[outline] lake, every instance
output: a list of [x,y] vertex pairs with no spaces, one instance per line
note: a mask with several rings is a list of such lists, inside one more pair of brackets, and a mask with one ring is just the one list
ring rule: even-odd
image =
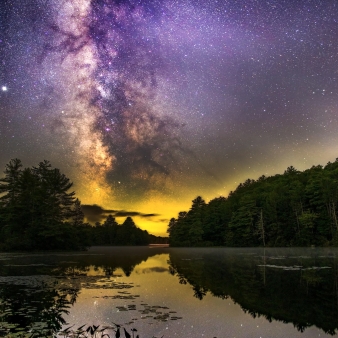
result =
[[142,338],[161,337],[256,338],[291,337],[331,337],[337,333],[338,324],[338,250],[330,248],[247,249],[203,248],[93,247],[88,252],[56,253],[0,253],[0,336],[19,336],[27,333],[42,336],[51,329],[58,331],[72,326],[68,333],[85,324],[92,325],[108,326],[106,333],[115,338],[114,332],[108,327],[121,324],[131,334],[131,329]]

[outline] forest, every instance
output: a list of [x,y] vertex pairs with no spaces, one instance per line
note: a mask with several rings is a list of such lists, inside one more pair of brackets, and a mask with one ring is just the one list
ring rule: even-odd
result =
[[190,210],[179,212],[177,218],[172,218],[168,225],[169,240],[170,246],[184,246],[188,247],[199,246],[253,247],[312,246],[338,246],[338,225],[337,214],[338,192],[338,158],[334,163],[329,162],[325,167],[320,165],[314,166],[302,172],[297,170],[292,166],[288,167],[284,173],[268,177],[263,175],[256,180],[248,179],[242,183],[226,197],[218,197],[207,203],[200,196],[193,200]]
[[[207,203],[199,196],[193,200],[190,210],[179,212],[177,218],[172,218],[168,224],[169,246],[183,246],[187,247],[200,246],[252,247],[256,246],[279,247],[286,246],[338,246],[338,225],[337,214],[338,192],[338,158],[334,163],[329,162],[325,167],[318,165],[301,172],[291,166],[286,169],[284,173],[268,177],[262,176],[256,180],[248,179],[226,197],[218,197]],[[86,223],[80,202],[71,189],[73,185],[71,181],[48,161],[42,161],[36,167],[24,168],[20,159],[13,159],[5,166],[4,177],[0,179],[0,250],[77,250],[96,245],[147,245],[151,243],[166,243],[167,238],[157,237],[137,227],[130,216],[120,225],[111,214],[103,222],[93,225]]]
[[110,214],[102,224],[98,222],[94,226],[84,222],[84,216],[79,199],[75,198],[75,192],[71,190],[73,184],[58,168],[53,168],[49,161],[42,161],[36,167],[24,168],[20,159],[13,159],[5,166],[4,177],[0,179],[0,250],[81,250],[94,245],[147,245],[151,243],[161,243],[166,242],[167,238],[157,237],[137,227],[131,217],[127,217],[123,224],[118,224]]

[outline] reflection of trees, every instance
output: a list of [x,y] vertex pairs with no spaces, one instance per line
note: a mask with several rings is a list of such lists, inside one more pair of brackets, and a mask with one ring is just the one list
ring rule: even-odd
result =
[[[168,251],[160,248],[153,249],[139,248],[119,247],[115,248],[99,248],[86,254],[71,254],[29,255],[8,255],[7,260],[0,261],[0,336],[7,336],[8,330],[12,332],[22,328],[23,332],[37,331],[36,337],[42,337],[53,332],[59,331],[65,322],[63,316],[68,313],[69,308],[75,303],[84,282],[94,283],[102,277],[101,270],[107,278],[113,276],[116,269],[121,268],[127,277],[131,274],[135,266],[146,260],[150,257]],[[88,276],[90,269],[97,270],[97,276]]]
[[194,285],[193,288],[194,293],[194,297],[199,298],[197,299],[202,300],[207,293],[208,291],[209,290],[198,285]]
[[[287,323],[291,322],[301,333],[308,327],[314,325],[320,328],[326,333],[334,335],[338,329],[337,264],[333,258],[318,258],[314,255],[314,251],[308,251],[310,258],[270,259],[276,253],[271,251],[264,257],[263,250],[250,252],[257,255],[238,254],[245,250],[223,251],[203,249],[186,251],[182,250],[170,251],[170,272],[178,277],[180,283],[189,283],[193,288],[193,293],[196,298],[201,299],[209,292],[214,296],[224,298],[230,297],[241,306],[243,310],[254,317],[263,316],[268,320],[279,320]],[[279,266],[302,266],[302,270],[297,267],[287,272],[282,268],[271,267],[272,265]],[[331,267],[326,269],[312,269],[316,267],[322,266]],[[270,267],[263,266],[265,261]],[[290,256],[298,255],[296,252]]]
[[[3,315],[2,318],[1,329],[2,333],[7,334],[8,330],[12,332],[22,328],[26,332],[37,332],[40,337],[60,330],[65,321],[62,316],[68,313],[68,309],[76,300],[79,290],[72,288],[59,289],[57,284],[52,285],[42,282],[32,287],[25,285],[15,285],[8,283],[0,285],[0,297],[1,301],[0,310]],[[43,323],[43,326],[39,325],[36,323]]]
[[59,258],[57,256],[49,263],[57,265],[51,272],[52,275],[67,275],[71,276],[73,274],[76,276],[86,275],[91,267],[97,271],[102,270],[106,276],[112,276],[117,269],[121,268],[127,277],[131,274],[135,267],[143,262],[147,261],[148,258],[161,253],[168,253],[167,249],[159,248],[135,247],[96,247],[87,254],[76,254],[70,255],[70,262],[58,262]]

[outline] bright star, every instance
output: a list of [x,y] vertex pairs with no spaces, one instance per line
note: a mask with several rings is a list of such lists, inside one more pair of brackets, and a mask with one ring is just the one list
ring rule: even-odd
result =
[[1,90],[2,88],[2,91],[7,91],[9,89],[5,86],[2,86]]

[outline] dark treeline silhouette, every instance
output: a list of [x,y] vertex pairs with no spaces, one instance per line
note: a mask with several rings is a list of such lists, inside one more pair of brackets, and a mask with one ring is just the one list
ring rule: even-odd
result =
[[94,226],[84,222],[84,216],[80,202],[75,196],[75,192],[70,190],[73,184],[59,169],[53,168],[48,161],[40,162],[37,167],[23,168],[22,162],[18,159],[13,159],[7,164],[4,172],[5,176],[0,179],[0,250],[53,250],[57,249],[76,250],[83,249],[92,245],[146,245],[150,243],[164,243],[167,239],[150,235],[147,231],[139,229],[129,216],[122,225],[118,224],[110,214],[103,224],[98,223]]
[[193,200],[191,209],[187,212],[180,212],[177,218],[172,218],[168,226],[169,242],[171,246],[230,246],[234,247],[263,246],[338,246],[338,224],[337,215],[338,193],[338,159],[333,163],[329,163],[324,167],[318,165],[302,172],[298,171],[292,166],[287,168],[283,175],[277,175],[269,177],[262,176],[257,180],[249,179],[239,185],[227,198],[221,197],[212,200],[207,204],[200,196]]
[[127,217],[121,226],[118,224],[113,216],[109,215],[106,219],[102,224],[98,222],[93,226],[87,225],[87,230],[90,240],[91,245],[147,245],[151,243],[154,244],[161,244],[168,243],[168,238],[160,237],[149,234],[146,230],[142,230],[136,226],[134,222],[131,217]]

